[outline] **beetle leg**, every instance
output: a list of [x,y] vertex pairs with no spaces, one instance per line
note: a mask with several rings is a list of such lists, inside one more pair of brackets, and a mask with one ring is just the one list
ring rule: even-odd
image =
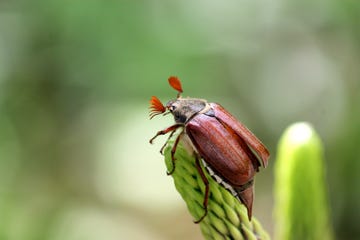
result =
[[207,207],[208,207],[209,189],[209,182],[204,173],[204,172],[201,167],[199,158],[196,154],[196,162],[195,160],[196,167],[198,171],[205,186],[205,195],[203,203],[203,207],[205,211],[204,215],[199,219],[196,221],[193,222],[196,223],[196,224],[201,222],[207,215],[208,211]]
[[173,146],[171,150],[171,158],[173,165],[173,166],[172,170],[167,172],[167,175],[172,175],[172,174],[175,170],[175,154],[177,146],[180,140],[180,138],[183,132],[181,132],[176,139]]
[[163,156],[163,151],[166,146],[168,142],[174,134],[176,130],[176,129],[172,131],[164,145],[161,147],[160,152]]
[[175,124],[163,130],[157,132],[155,136],[149,140],[150,144],[152,144],[153,140],[160,135],[164,135],[172,131],[173,131],[182,126],[181,124]]

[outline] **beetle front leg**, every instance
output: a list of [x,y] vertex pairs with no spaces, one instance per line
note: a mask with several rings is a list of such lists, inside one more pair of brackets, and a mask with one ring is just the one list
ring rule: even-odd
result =
[[152,144],[154,139],[160,135],[164,135],[172,131],[173,131],[182,126],[181,124],[175,124],[163,130],[157,132],[155,136],[149,140],[150,144]]
[[161,147],[160,152],[163,156],[163,151],[168,142],[174,134],[176,131],[176,129],[172,131],[169,136],[167,140],[163,146]]
[[195,161],[196,167],[198,171],[205,186],[205,195],[203,203],[203,205],[205,212],[203,216],[199,219],[196,221],[193,222],[197,224],[199,223],[207,216],[208,210],[207,206],[208,207],[209,189],[209,182],[205,175],[204,171],[202,170],[200,162],[199,157],[200,156],[196,155],[196,159]]

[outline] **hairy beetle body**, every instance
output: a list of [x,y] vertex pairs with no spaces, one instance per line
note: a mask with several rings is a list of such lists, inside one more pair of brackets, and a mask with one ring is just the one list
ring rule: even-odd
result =
[[164,130],[158,132],[150,141],[151,143],[157,136],[171,132],[170,138],[177,128],[182,128],[182,132],[176,139],[171,151],[173,163],[173,170],[167,173],[171,175],[175,168],[175,154],[177,145],[182,135],[186,134],[195,151],[197,168],[206,188],[205,189],[204,205],[205,213],[197,222],[199,222],[207,215],[207,204],[209,192],[208,182],[201,168],[199,158],[202,158],[204,166],[208,172],[215,180],[229,191],[247,207],[249,220],[252,216],[253,190],[253,179],[260,166],[266,167],[269,157],[269,153],[265,146],[241,123],[220,105],[215,103],[208,103],[206,100],[193,98],[182,98],[180,94],[182,90],[180,81],[175,77],[170,77],[169,80],[170,85],[179,92],[177,99],[169,101],[164,108],[161,103],[156,97],[152,97],[151,102],[151,117],[163,113],[168,109],[173,116],[176,124]]

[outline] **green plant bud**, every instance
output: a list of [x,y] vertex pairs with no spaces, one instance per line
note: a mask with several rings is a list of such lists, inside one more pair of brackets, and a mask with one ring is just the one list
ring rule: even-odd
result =
[[305,240],[332,239],[332,232],[330,226],[325,180],[325,166],[322,142],[312,126],[307,123],[296,123],[287,128],[281,138],[278,147],[278,151],[275,166],[275,207],[274,211],[276,220],[275,239],[282,240]]

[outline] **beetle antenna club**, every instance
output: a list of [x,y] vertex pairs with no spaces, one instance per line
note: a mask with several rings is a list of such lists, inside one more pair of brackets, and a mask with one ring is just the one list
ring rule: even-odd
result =
[[181,83],[178,77],[174,76],[170,76],[168,79],[168,81],[171,87],[178,91],[177,97],[178,99],[183,91]]
[[150,144],[157,136],[169,133],[171,134],[161,149],[161,154],[168,141],[179,127],[182,131],[177,136],[171,149],[171,159],[173,163],[173,168],[166,174],[171,175],[175,170],[175,155],[177,147],[182,135],[186,135],[185,141],[190,141],[190,146],[193,146],[196,156],[196,168],[205,187],[203,206],[205,211],[203,216],[194,223],[200,223],[206,216],[208,212],[209,182],[201,167],[201,162],[209,174],[219,184],[227,190],[247,208],[249,221],[251,220],[253,199],[253,187],[254,177],[260,166],[266,167],[268,162],[269,154],[268,150],[256,136],[245,126],[220,105],[215,103],[210,103],[203,99],[191,98],[180,98],[183,91],[181,83],[178,77],[172,76],[168,78],[170,86],[178,92],[176,99],[170,101],[164,106],[158,98],[153,96],[150,101],[150,119],[157,115],[170,113],[174,116],[175,124],[160,131],[150,140]]
[[155,96],[152,96],[150,100],[150,110],[149,114],[150,118],[151,119],[157,115],[164,113],[166,110],[166,109],[159,99]]

